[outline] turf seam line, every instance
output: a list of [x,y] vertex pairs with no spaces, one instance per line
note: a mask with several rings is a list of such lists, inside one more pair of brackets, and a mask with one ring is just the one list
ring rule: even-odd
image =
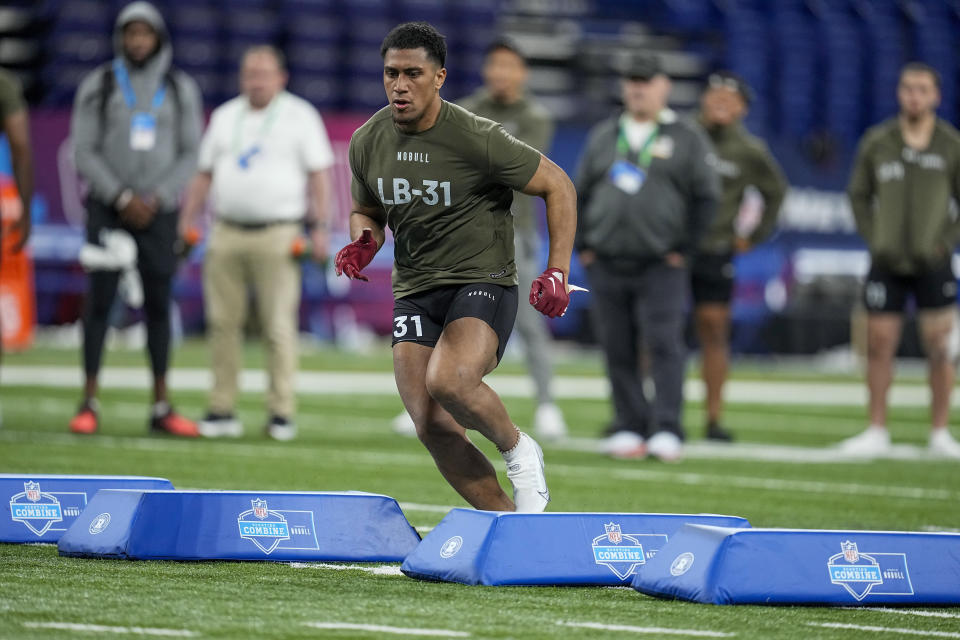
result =
[[609,631],[621,631],[641,634],[662,635],[670,635],[719,638],[735,637],[735,633],[710,630],[686,629],[663,627],[644,627],[593,622],[559,621],[556,623],[562,626]]
[[820,623],[808,622],[806,626],[834,629],[892,633],[897,633],[907,635],[914,635],[927,637],[950,638],[960,638],[960,632],[949,632],[903,628],[886,627],[870,625],[860,625],[856,624],[832,622]]

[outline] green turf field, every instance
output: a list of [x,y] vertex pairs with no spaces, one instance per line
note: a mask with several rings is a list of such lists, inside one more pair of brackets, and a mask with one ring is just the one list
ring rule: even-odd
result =
[[[392,573],[263,563],[143,563],[58,558],[55,547],[0,545],[0,636],[14,638],[125,637],[150,632],[188,631],[201,638],[398,637],[383,632],[322,628],[326,625],[362,624],[456,632],[474,638],[618,638],[663,636],[668,632],[690,632],[669,637],[859,638],[875,627],[879,637],[960,637],[960,609],[900,612],[822,608],[721,607],[660,601],[629,590],[588,588],[494,588],[422,583]],[[142,389],[104,392],[100,436],[75,438],[65,431],[78,397],[76,389],[5,385],[0,396],[5,423],[0,432],[0,472],[158,475],[169,478],[178,488],[274,490],[360,490],[385,493],[399,499],[412,524],[425,530],[440,521],[447,507],[464,505],[442,480],[419,442],[392,434],[389,422],[401,407],[396,395],[302,394],[298,441],[279,444],[262,438],[263,400],[257,393],[245,396],[239,412],[248,432],[244,439],[225,441],[185,441],[146,436],[147,392]],[[671,466],[651,461],[613,461],[573,445],[544,445],[554,511],[714,512],[748,517],[754,526],[923,530],[960,530],[960,463],[920,458],[871,462],[806,462],[807,454],[864,428],[862,407],[821,406],[813,399],[788,407],[759,403],[730,405],[728,422],[743,443],[796,448],[795,459],[724,459],[704,454]],[[384,350],[359,359],[338,352],[315,351],[304,357],[305,370],[389,371],[389,353]],[[600,399],[559,399],[575,437],[594,437],[609,418],[609,407]],[[898,407],[892,411],[891,428],[897,442],[921,445],[927,433],[926,411],[920,407]],[[76,367],[77,353],[49,349],[6,357],[8,366],[53,365]],[[817,379],[813,373],[762,367],[743,368],[737,378],[783,382]],[[599,362],[589,355],[569,355],[559,364],[562,375],[599,375]],[[176,403],[185,414],[198,417],[204,409],[204,389],[176,393]],[[178,366],[202,367],[205,361],[204,349],[192,343],[177,356]],[[533,401],[510,397],[507,407],[522,426],[532,418]],[[691,403],[685,417],[693,440],[702,430],[702,409]],[[112,353],[107,365],[139,365],[143,356]],[[648,630],[602,630],[565,624],[600,623]],[[51,628],[58,624],[110,626],[111,632],[95,627]],[[256,366],[259,351],[253,349],[246,364]],[[506,363],[508,372],[522,372],[520,365]]]

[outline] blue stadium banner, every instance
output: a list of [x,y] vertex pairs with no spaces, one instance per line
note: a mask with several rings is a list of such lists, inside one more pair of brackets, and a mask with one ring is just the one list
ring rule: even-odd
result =
[[695,522],[732,527],[750,527],[748,520],[734,516],[706,515],[621,513],[509,513],[455,509],[446,516],[403,563],[402,570],[409,577],[426,580],[455,582],[473,585],[627,585],[637,570],[653,559],[673,534],[687,523]]
[[387,496],[357,492],[127,491],[99,491],[82,515],[59,541],[59,553],[66,556],[109,557],[134,559],[303,561],[402,561],[421,541],[394,499]]
[[735,529],[691,524],[678,532],[653,560],[639,570],[633,582],[633,587],[644,594],[714,604],[803,604],[861,606],[882,605],[960,605],[960,534],[946,533],[774,529]]
[[119,489],[174,489],[170,481],[160,478],[124,476],[44,475],[0,474],[0,497],[8,507],[7,517],[0,518],[0,542],[13,543],[55,543],[79,516],[98,490],[110,488]]

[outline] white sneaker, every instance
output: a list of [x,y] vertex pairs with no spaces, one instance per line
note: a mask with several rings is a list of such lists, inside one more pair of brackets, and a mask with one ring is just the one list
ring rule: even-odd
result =
[[615,458],[622,459],[635,459],[644,458],[647,454],[647,449],[645,445],[643,437],[632,431],[620,430],[601,441],[601,452]]
[[843,453],[853,456],[862,457],[874,457],[889,453],[891,446],[889,431],[885,427],[871,426],[859,434],[841,441],[837,446]]
[[647,449],[648,453],[663,462],[677,462],[682,458],[683,448],[680,438],[674,433],[667,431],[659,431],[647,440]]
[[208,413],[204,418],[197,423],[198,430],[201,436],[212,438],[225,437],[237,438],[243,436],[243,425],[232,415],[220,415],[212,413]]
[[274,440],[279,441],[290,441],[296,438],[297,434],[297,428],[294,423],[286,419],[275,416],[271,418],[266,428],[267,435]]
[[947,428],[936,428],[931,431],[929,442],[930,453],[934,456],[955,459],[960,459],[960,442],[954,439]]
[[403,411],[392,420],[392,428],[395,433],[403,436],[412,437],[416,437],[417,435],[415,424],[408,412]]
[[543,403],[538,406],[534,418],[534,424],[537,435],[548,440],[555,440],[567,437],[567,427],[562,413],[558,406],[552,403]]
[[507,476],[513,487],[513,497],[517,512],[526,512],[535,513],[544,511],[550,500],[550,496],[544,473],[544,462],[541,447],[529,436],[521,431],[517,445],[509,451],[502,454],[507,466]]

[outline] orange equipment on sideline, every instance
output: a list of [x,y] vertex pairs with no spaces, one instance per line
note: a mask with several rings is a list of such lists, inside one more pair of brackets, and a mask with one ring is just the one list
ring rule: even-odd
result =
[[4,350],[19,350],[28,348],[33,341],[36,319],[36,308],[33,265],[32,259],[27,248],[15,255],[12,251],[19,238],[19,232],[13,228],[13,224],[22,214],[22,207],[19,195],[15,185],[9,176],[0,173],[0,223],[3,227],[0,249],[0,331]]

